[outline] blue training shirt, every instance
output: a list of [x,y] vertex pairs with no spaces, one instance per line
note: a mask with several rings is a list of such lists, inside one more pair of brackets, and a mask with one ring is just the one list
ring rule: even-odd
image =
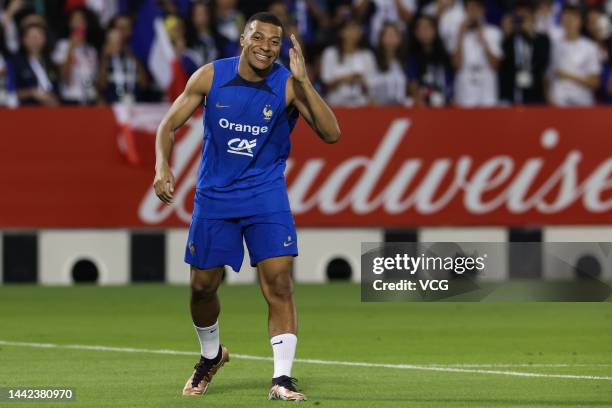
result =
[[235,218],[290,210],[285,181],[284,172],[291,145],[289,136],[298,119],[297,109],[286,108],[285,94],[286,82],[292,73],[279,63],[275,63],[269,74],[264,80],[256,82],[247,81],[238,74],[239,56],[214,61],[214,75],[212,85],[206,100],[204,119],[204,140],[195,196],[194,216],[209,218]]

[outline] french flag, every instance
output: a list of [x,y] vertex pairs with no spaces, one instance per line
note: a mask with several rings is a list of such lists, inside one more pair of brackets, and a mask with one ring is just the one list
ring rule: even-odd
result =
[[162,13],[154,0],[145,0],[141,6],[134,27],[132,39],[132,48],[134,53],[148,68],[158,85],[166,92],[168,99],[172,101],[181,94],[188,80],[187,74],[183,68],[180,59],[176,55],[167,32],[164,26]]

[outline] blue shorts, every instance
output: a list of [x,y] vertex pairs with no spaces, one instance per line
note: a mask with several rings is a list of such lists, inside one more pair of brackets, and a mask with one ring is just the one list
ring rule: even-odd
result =
[[185,262],[199,269],[207,269],[227,265],[231,266],[235,271],[239,271],[244,257],[243,238],[246,243],[249,253],[251,266],[255,267],[258,262],[269,258],[289,255],[298,256],[297,239],[295,224],[291,212],[287,211],[239,218],[221,219],[212,219],[193,216],[190,227],[184,258]]

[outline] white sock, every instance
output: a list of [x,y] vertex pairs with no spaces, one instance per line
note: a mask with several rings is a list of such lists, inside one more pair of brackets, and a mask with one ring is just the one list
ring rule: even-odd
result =
[[296,349],[297,339],[296,335],[289,333],[285,333],[272,337],[270,341],[272,346],[274,359],[274,370],[273,379],[284,375],[291,377],[291,371]]
[[217,356],[219,349],[219,325],[217,320],[212,326],[206,327],[201,328],[194,325],[200,342],[201,350],[201,355],[208,359],[213,359]]

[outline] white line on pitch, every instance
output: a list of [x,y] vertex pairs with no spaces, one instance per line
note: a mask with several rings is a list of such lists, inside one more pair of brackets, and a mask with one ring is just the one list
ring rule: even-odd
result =
[[610,367],[612,364],[600,363],[495,363],[481,364],[459,363],[452,363],[450,364],[422,364],[426,366],[441,367],[479,368],[558,368],[591,367]]
[[[525,377],[548,378],[578,379],[589,380],[601,380],[612,381],[612,376],[598,376],[563,374],[551,374],[514,371],[488,370],[469,368],[463,368],[447,366],[420,365],[406,364],[391,364],[327,360],[311,359],[294,359],[295,362],[311,364],[341,366],[376,368],[402,369],[426,371],[483,374]],[[37,348],[72,349],[81,350],[138,353],[180,355],[198,356],[200,353],[163,349],[148,349],[115,347],[107,346],[71,344],[65,345],[49,343],[39,343],[8,341],[0,340],[0,345]],[[233,358],[248,360],[272,361],[271,357],[247,355],[241,354],[231,354]]]

